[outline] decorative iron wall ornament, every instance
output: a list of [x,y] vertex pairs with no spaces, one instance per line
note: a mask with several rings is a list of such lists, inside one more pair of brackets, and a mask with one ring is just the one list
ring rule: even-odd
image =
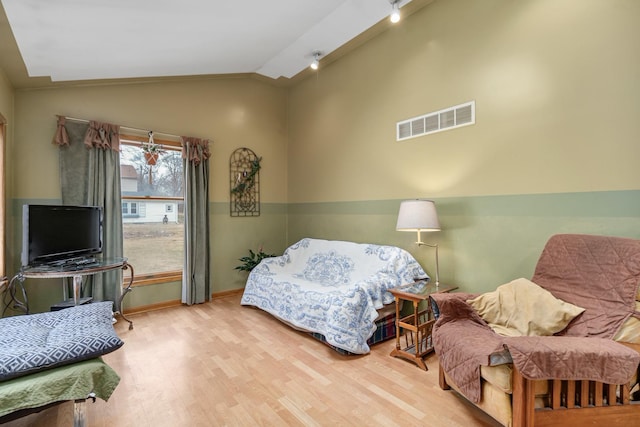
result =
[[260,216],[260,185],[259,172],[261,167],[260,163],[261,159],[250,149],[244,147],[236,149],[231,155],[229,163],[230,171],[230,216]]

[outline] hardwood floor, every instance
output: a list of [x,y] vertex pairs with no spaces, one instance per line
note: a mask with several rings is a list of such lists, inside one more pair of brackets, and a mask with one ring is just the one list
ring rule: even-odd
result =
[[[192,307],[178,307],[130,316],[136,328],[129,332],[127,322],[121,321],[114,326],[126,345],[115,352],[104,356],[104,360],[121,376],[121,381],[108,402],[87,403],[88,425],[93,427],[136,426],[162,427],[169,426],[482,426],[494,427],[500,425],[453,392],[441,390],[438,385],[437,355],[427,357],[428,372],[424,372],[411,363],[388,356],[394,346],[393,340],[373,346],[371,354],[363,356],[343,356],[305,334],[292,329],[261,310],[240,306],[240,295],[235,295]],[[72,426],[73,404],[67,403],[4,425],[9,426]]]

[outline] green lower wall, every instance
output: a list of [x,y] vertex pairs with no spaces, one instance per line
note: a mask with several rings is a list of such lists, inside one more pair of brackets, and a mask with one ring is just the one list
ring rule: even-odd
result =
[[[424,242],[439,244],[440,282],[456,284],[464,291],[483,292],[495,289],[498,285],[519,277],[531,277],[540,252],[549,236],[558,233],[584,233],[640,238],[640,190],[625,191],[435,198],[442,231],[422,234]],[[409,250],[431,275],[435,277],[435,254],[432,248],[415,246],[415,234],[394,231],[400,200],[284,204],[264,203],[259,217],[238,218],[229,216],[228,203],[211,203],[212,293],[243,288],[248,274],[234,270],[239,258],[262,246],[266,252],[282,253],[286,247],[304,237],[310,237],[394,245]],[[129,309],[180,299],[180,282],[137,287],[125,300],[125,307]],[[45,311],[61,297],[62,289],[59,280],[29,280],[25,282],[33,312]],[[14,238],[11,244],[13,275],[19,266],[21,219],[20,215],[22,203],[56,203],[56,200],[17,200],[12,203],[9,221]]]
[[[439,245],[440,282],[457,284],[462,291],[483,292],[494,289],[501,284],[519,277],[531,277],[539,255],[547,239],[555,233],[578,233],[611,235],[635,238],[640,238],[640,190],[626,191],[443,198],[435,199],[442,231],[423,234],[423,241]],[[400,200],[379,201],[290,204],[288,219],[289,244],[303,237],[312,237],[387,244],[402,247],[414,255],[431,276],[435,277],[435,249],[415,246],[416,234],[394,231]]]

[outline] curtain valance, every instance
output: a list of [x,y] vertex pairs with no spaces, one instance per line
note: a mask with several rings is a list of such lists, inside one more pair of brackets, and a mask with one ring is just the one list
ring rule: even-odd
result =
[[84,143],[87,147],[92,148],[110,149],[117,152],[119,151],[120,137],[119,138],[120,126],[112,124],[95,121],[89,121],[89,127],[85,136]]
[[210,157],[209,140],[200,138],[182,136],[179,138],[183,148],[182,151],[182,158],[197,165],[206,160]]
[[[99,148],[105,150],[110,149],[119,153],[120,139],[120,126],[108,123],[91,120],[84,137],[84,144],[89,148]],[[66,128],[66,117],[62,116],[57,116],[57,126],[52,143],[59,146],[69,146],[69,137]]]
[[53,144],[60,146],[69,146],[69,137],[65,127],[66,121],[66,117],[62,116],[57,116],[57,125],[53,140]]

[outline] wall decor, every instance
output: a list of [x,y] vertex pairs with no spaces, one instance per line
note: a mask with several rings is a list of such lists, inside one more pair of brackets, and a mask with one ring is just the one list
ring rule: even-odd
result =
[[257,156],[253,151],[245,147],[236,149],[231,155],[229,163],[230,173],[230,215],[233,217],[260,216],[260,176],[259,172],[261,168],[260,162],[262,158]]

